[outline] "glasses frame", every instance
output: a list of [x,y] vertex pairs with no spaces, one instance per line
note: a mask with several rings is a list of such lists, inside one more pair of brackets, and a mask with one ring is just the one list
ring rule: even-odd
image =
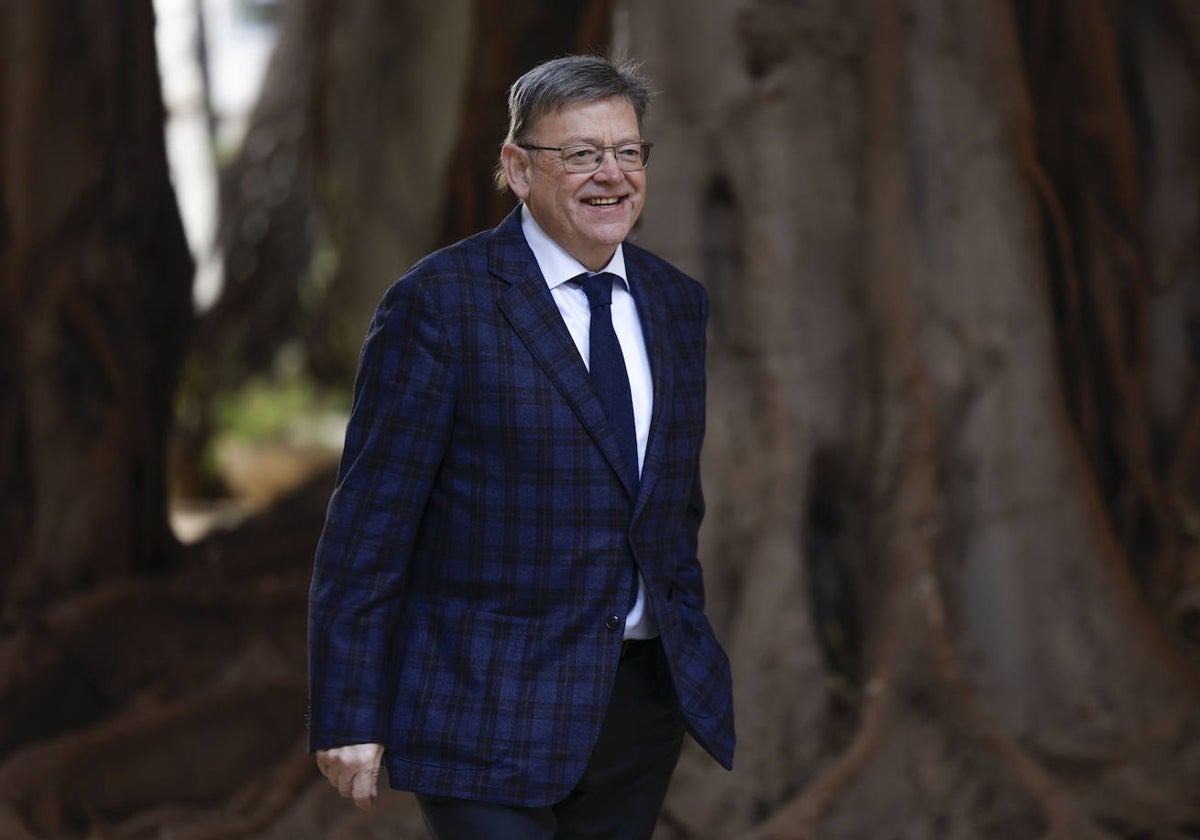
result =
[[[558,152],[565,170],[573,174],[589,174],[599,170],[606,151],[612,151],[614,159],[619,169],[624,172],[635,172],[644,170],[648,165],[652,148],[654,144],[646,141],[637,141],[621,144],[605,146],[598,146],[587,143],[572,144],[567,146],[552,147],[521,143],[516,144],[520,149]],[[590,149],[598,152],[593,165],[590,169],[581,169],[573,170],[568,167],[566,151],[574,149]],[[628,169],[622,165],[622,160],[617,154],[617,150],[632,146],[638,146],[642,149],[639,164],[636,168]]]

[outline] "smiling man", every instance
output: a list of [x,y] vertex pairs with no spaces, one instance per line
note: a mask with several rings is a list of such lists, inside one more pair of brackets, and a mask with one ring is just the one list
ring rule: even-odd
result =
[[725,767],[731,767],[734,737],[729,664],[706,618],[697,543],[704,506],[698,465],[704,428],[706,294],[674,266],[625,241],[642,211],[651,146],[641,132],[650,94],[634,69],[589,55],[542,63],[516,81],[509,92],[510,127],[496,176],[521,202],[500,226],[424,258],[386,292],[364,344],[342,462],[317,554],[310,600],[310,744],[328,781],[365,809],[376,795],[381,760],[393,787],[415,792],[434,840],[649,839],[687,731]]

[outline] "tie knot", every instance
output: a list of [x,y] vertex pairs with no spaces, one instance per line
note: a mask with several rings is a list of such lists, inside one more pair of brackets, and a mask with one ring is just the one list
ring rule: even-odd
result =
[[613,281],[618,276],[607,272],[602,272],[590,276],[581,275],[576,279],[583,289],[588,299],[590,308],[595,309],[599,307],[611,305]]

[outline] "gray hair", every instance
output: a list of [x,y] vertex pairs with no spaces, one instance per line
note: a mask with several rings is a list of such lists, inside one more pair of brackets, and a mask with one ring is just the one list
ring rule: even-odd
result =
[[[530,129],[542,117],[567,105],[590,102],[616,97],[624,97],[633,107],[640,130],[653,94],[635,62],[625,61],[615,63],[599,55],[571,55],[550,60],[536,66],[517,79],[509,90],[508,105],[510,122],[505,144],[528,142]],[[508,186],[503,167],[498,165],[495,175],[496,185],[501,191]]]

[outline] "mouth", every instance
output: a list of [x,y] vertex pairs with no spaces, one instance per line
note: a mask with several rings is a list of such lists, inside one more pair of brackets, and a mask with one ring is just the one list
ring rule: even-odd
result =
[[615,196],[611,197],[597,197],[584,199],[583,202],[588,205],[594,207],[609,207],[618,205],[623,199],[621,196]]

